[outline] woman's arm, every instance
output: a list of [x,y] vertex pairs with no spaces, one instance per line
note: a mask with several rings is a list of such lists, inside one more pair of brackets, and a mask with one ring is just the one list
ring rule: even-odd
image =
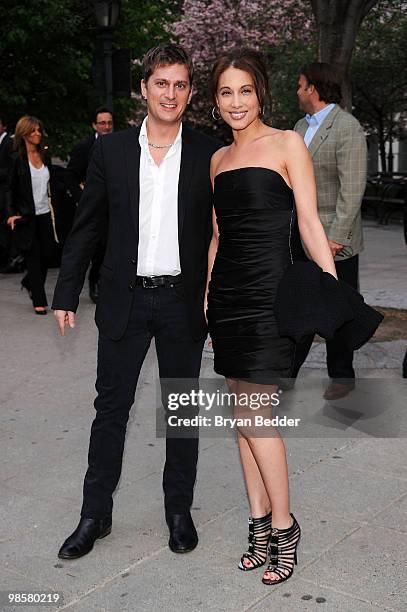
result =
[[324,270],[337,278],[336,270],[328,240],[318,215],[316,186],[312,160],[301,136],[293,131],[286,131],[286,168],[294,192],[299,228],[302,240],[312,260]]
[[213,232],[209,247],[208,254],[208,268],[206,289],[205,296],[205,310],[206,312],[207,298],[209,284],[211,277],[213,266],[218,248],[219,234],[216,217],[215,210],[213,210],[212,215]]
[[[207,278],[204,302],[204,309],[205,317],[206,319],[207,301],[208,291],[213,267],[218,247],[219,233],[215,211],[213,208],[212,215],[212,220],[213,232],[208,251],[208,267]],[[223,154],[225,147],[215,152],[211,159],[210,172],[210,177],[212,186],[212,190],[214,190],[214,181],[216,174],[216,169]]]

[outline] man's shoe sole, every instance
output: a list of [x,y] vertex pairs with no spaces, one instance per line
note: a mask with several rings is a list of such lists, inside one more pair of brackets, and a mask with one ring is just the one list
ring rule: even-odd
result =
[[198,543],[198,540],[195,545],[193,547],[187,548],[183,548],[181,549],[173,547],[169,542],[169,547],[172,552],[178,554],[182,554],[187,553],[192,551],[197,547]]
[[355,389],[355,387],[353,387],[345,392],[337,394],[332,395],[324,393],[322,398],[328,401],[333,401],[339,399],[341,399],[345,397]]

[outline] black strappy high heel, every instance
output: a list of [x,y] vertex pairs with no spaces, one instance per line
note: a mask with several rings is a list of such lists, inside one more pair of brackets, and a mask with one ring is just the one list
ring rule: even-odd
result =
[[[249,517],[249,535],[248,539],[249,543],[248,551],[243,554],[238,566],[243,571],[250,571],[258,568],[264,565],[267,559],[267,548],[271,531],[271,512],[264,516],[265,517],[255,518]],[[251,562],[251,566],[245,566],[244,561],[247,560]]]
[[262,582],[267,585],[278,584],[285,581],[291,577],[294,571],[294,567],[297,563],[297,548],[301,535],[301,529],[293,514],[289,514],[293,519],[293,523],[291,527],[283,529],[272,528],[269,543],[269,552],[270,560],[266,572],[275,573],[280,578],[272,579],[263,577]]

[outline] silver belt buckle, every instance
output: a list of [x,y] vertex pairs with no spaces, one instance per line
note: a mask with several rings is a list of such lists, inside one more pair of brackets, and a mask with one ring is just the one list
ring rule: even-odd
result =
[[[143,288],[145,288],[149,289],[154,288],[154,285],[152,284],[148,284],[148,282],[150,279],[150,277],[143,277],[142,280],[142,284]],[[151,278],[153,278],[152,276]]]

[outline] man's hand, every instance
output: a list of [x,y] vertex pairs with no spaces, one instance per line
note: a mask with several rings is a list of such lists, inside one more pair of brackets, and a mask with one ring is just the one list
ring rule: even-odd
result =
[[75,313],[71,311],[59,310],[54,310],[54,315],[57,320],[61,336],[65,336],[65,327],[68,326],[71,328],[75,328]]
[[344,247],[344,245],[340,244],[330,240],[328,240],[328,243],[332,253],[332,256],[335,257],[337,253],[343,249]]
[[14,231],[15,223],[21,219],[22,219],[22,216],[20,215],[13,215],[15,216],[10,216],[7,220],[7,225],[12,228],[10,229]]

